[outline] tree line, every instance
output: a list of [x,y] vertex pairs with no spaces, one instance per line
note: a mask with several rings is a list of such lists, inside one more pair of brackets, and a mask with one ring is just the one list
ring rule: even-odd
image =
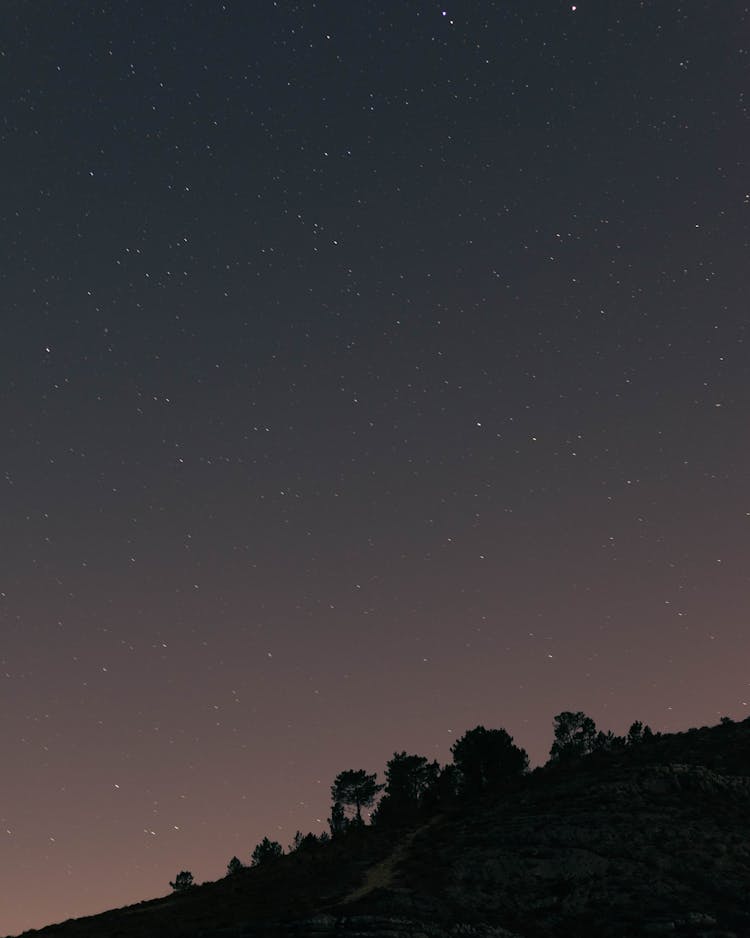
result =
[[[346,769],[336,776],[331,787],[331,811],[328,821],[329,830],[318,835],[297,831],[287,852],[310,851],[367,824],[362,812],[370,809],[369,824],[378,827],[398,827],[414,823],[442,809],[511,787],[529,772],[529,760],[526,751],[515,745],[513,738],[505,729],[488,729],[480,725],[468,731],[451,746],[452,762],[443,766],[420,755],[396,752],[386,764],[383,783],[378,783],[377,774],[361,769]],[[597,730],[594,720],[582,712],[564,711],[554,717],[554,739],[547,765],[566,765],[597,752],[614,752],[646,743],[660,735],[640,721],[634,721],[625,737]],[[247,865],[234,855],[227,864],[227,876],[234,876],[249,868],[272,863],[285,854],[280,842],[265,837],[254,848]],[[192,873],[182,870],[169,885],[177,892],[187,891],[195,884]]]

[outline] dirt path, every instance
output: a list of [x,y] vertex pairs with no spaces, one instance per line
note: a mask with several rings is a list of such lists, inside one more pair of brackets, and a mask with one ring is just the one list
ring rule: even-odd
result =
[[387,857],[369,869],[365,877],[364,883],[342,900],[340,904],[347,904],[357,901],[378,888],[385,888],[391,884],[396,867],[403,858],[415,837],[425,831],[439,819],[439,815],[434,817],[426,824],[416,829],[406,836],[396,849]]

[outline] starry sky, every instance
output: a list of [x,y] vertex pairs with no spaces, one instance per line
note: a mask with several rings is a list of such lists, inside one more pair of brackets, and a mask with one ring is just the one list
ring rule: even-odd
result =
[[579,708],[619,734],[638,718],[665,732],[748,715],[749,435],[747,87],[750,19],[744,0],[469,0],[451,3],[393,0],[100,0],[8,0],[0,52],[0,246],[0,739],[0,935],[164,894],[180,868],[214,880],[267,834],[287,846],[296,830],[325,830],[331,780],[343,768],[381,769],[396,749],[449,761],[452,741],[477,723],[505,727],[538,765],[548,757],[554,713]]

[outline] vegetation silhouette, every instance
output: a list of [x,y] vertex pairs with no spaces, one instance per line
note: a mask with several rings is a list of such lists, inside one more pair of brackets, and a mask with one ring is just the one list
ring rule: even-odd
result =
[[626,739],[626,744],[630,746],[638,745],[645,742],[648,742],[654,738],[654,733],[648,725],[644,725],[641,721],[635,721],[630,727]]
[[341,836],[350,827],[350,821],[346,814],[344,807],[342,803],[334,800],[328,822],[330,830],[330,837],[335,838]]
[[355,819],[358,824],[363,823],[361,809],[372,806],[378,793],[385,787],[376,781],[376,773],[369,774],[363,769],[358,770],[347,770],[340,773],[335,778],[331,789],[331,793],[334,805],[348,806],[355,808]]
[[245,865],[241,862],[237,856],[233,856],[230,860],[227,865],[227,875],[235,875],[246,869]]
[[503,729],[487,729],[480,725],[465,733],[451,748],[454,762],[460,774],[460,784],[462,792],[468,797],[476,797],[487,791],[495,790],[520,777],[528,771],[529,761],[526,751],[514,745],[512,736]]
[[[292,843],[289,848],[289,853],[300,851],[304,852],[313,850],[320,845],[322,841],[312,833],[303,834],[298,830],[295,834]],[[326,841],[328,838],[326,834]]]
[[271,841],[268,837],[264,837],[262,841],[256,845],[252,852],[251,859],[251,865],[255,867],[272,862],[282,856],[284,852],[281,844],[276,841]]
[[176,876],[175,881],[170,881],[170,885],[175,892],[185,892],[194,886],[194,879],[193,874],[189,871],[180,871]]
[[433,804],[441,769],[437,761],[429,762],[425,756],[409,754],[404,751],[395,754],[386,764],[384,794],[372,816],[373,823],[383,825],[404,823],[417,818],[423,811],[426,805]]
[[[400,938],[397,916],[437,917],[444,923],[488,921],[531,938],[553,934],[573,938],[642,934],[638,921],[684,935],[711,934],[710,921],[720,922],[722,934],[750,935],[750,912],[743,919],[750,862],[740,831],[747,825],[750,769],[750,721],[722,720],[718,726],[662,736],[636,719],[623,737],[599,729],[582,711],[562,711],[553,720],[554,740],[548,763],[530,771],[526,753],[506,730],[474,726],[453,743],[451,763],[443,766],[421,754],[396,751],[385,765],[384,782],[362,768],[345,770],[334,778],[329,833],[295,833],[286,853],[280,843],[265,837],[254,849],[249,867],[233,856],[222,880],[198,886],[185,869],[170,884],[180,901],[151,900],[136,907],[144,914],[124,920],[119,912],[49,930],[57,938],[98,938],[109,934],[130,938],[197,938],[198,934],[244,935],[251,924],[284,937],[283,923],[298,922],[290,934],[312,933],[327,938],[326,915],[333,915],[331,935],[360,913],[396,916],[384,930]],[[705,911],[661,923],[678,889]],[[630,931],[608,928],[622,921]]]
[[550,752],[551,761],[567,761],[580,758],[594,751],[596,742],[597,732],[594,720],[580,711],[564,711],[554,717],[554,740]]
[[[529,758],[525,750],[515,744],[512,736],[503,728],[487,728],[480,724],[464,733],[451,747],[452,762],[444,766],[419,754],[395,752],[384,768],[385,783],[377,782],[377,774],[361,769],[346,769],[335,776],[331,789],[332,805],[328,823],[330,831],[318,835],[296,831],[287,855],[314,858],[331,841],[350,849],[354,843],[362,844],[360,831],[366,828],[371,831],[395,832],[411,827],[442,812],[459,809],[462,805],[490,795],[509,791],[529,774]],[[563,711],[553,718],[553,740],[548,765],[536,769],[534,774],[559,766],[568,766],[588,757],[640,747],[659,738],[647,725],[635,720],[624,737],[597,730],[594,720],[581,711]],[[250,869],[265,868],[285,855],[280,842],[265,837],[253,849],[249,868],[233,855],[227,866],[227,878],[236,877]],[[175,892],[185,892],[194,887],[193,874],[183,870],[170,885]],[[362,812],[372,807],[368,825]],[[731,723],[727,718],[722,718],[722,724]]]

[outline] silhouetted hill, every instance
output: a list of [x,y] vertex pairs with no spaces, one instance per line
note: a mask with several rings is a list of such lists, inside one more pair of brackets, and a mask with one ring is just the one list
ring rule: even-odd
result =
[[750,720],[660,737],[613,753],[598,753],[567,765],[550,765],[536,770],[506,792],[444,810],[412,830],[355,829],[343,837],[187,892],[28,933],[44,938],[290,938],[294,936],[390,938],[464,936],[512,938],[667,935],[699,938],[750,938]]

